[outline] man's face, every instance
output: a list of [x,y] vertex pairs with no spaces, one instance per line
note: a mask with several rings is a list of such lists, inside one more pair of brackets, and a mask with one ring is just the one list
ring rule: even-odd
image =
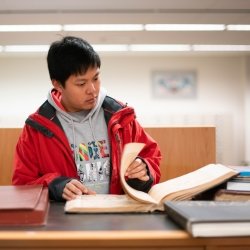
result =
[[61,96],[61,103],[64,107],[67,112],[75,112],[83,110],[89,110],[95,107],[98,97],[100,89],[101,82],[100,81],[100,69],[95,67],[93,68],[89,68],[85,74],[81,75],[72,75],[66,80],[64,89],[63,87],[60,88]]

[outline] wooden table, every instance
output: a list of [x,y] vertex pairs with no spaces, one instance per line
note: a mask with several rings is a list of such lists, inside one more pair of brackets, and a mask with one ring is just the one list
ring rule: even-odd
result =
[[63,210],[64,203],[51,203],[47,225],[39,227],[0,227],[0,249],[40,249],[60,249],[64,250],[75,249],[117,249],[121,250],[136,249],[172,249],[176,250],[180,249],[197,250],[204,249],[213,250],[217,249],[242,250],[250,249],[250,237],[210,238],[193,238],[171,221],[163,213],[143,214],[65,214]]

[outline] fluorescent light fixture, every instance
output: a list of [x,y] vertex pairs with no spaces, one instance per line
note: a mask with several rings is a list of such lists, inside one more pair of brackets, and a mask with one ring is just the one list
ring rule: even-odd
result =
[[128,51],[128,45],[118,44],[99,44],[97,45],[93,45],[94,50],[101,52],[117,52],[122,51],[120,52],[127,51]]
[[190,45],[182,44],[132,44],[129,46],[129,50],[132,51],[146,51],[144,52],[151,51],[160,51],[158,52],[165,51],[189,51],[191,50],[191,46]]
[[72,24],[73,25],[69,24],[63,26],[63,30],[66,31],[142,31],[144,28],[145,27],[141,24]]
[[8,45],[4,47],[4,52],[47,52],[49,48],[49,45]]
[[62,25],[57,25],[57,24],[55,25],[0,25],[0,32],[34,32],[51,31],[61,31],[62,29]]
[[[215,52],[235,52],[239,51],[246,52],[250,51],[250,45],[200,45],[178,44],[129,44],[131,45],[125,44],[94,44],[93,47],[97,52],[186,52],[190,51]],[[50,45],[8,45],[4,46],[0,46],[0,52],[21,52],[19,53],[25,52],[29,53],[30,52],[48,52]]]
[[250,45],[193,45],[192,47],[193,51],[206,51],[210,52],[214,51],[215,52],[226,52],[245,51],[250,51]]
[[223,24],[146,24],[145,26],[145,30],[150,31],[221,31],[225,30],[225,25]]
[[227,30],[232,31],[250,31],[250,25],[227,25]]

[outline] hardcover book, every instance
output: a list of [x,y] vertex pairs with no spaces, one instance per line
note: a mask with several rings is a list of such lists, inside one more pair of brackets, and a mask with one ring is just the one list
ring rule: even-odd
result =
[[98,213],[128,212],[148,212],[156,210],[164,211],[164,200],[187,200],[204,191],[221,183],[238,174],[238,172],[223,165],[217,164],[210,164],[199,169],[179,177],[154,185],[148,193],[136,190],[128,185],[124,177],[126,169],[136,157],[145,144],[139,143],[130,143],[125,145],[121,161],[120,178],[125,194],[123,195],[98,194],[94,195],[82,195],[73,200],[67,201],[65,205],[65,213]]
[[[49,204],[48,189],[40,185],[26,185],[22,186],[0,186],[0,197],[3,199],[0,199],[0,226],[7,225],[11,226],[38,225],[42,225],[46,224],[47,217],[49,208]],[[7,197],[4,200],[3,197]]]
[[165,209],[167,216],[188,232],[190,234],[194,237],[218,237],[241,236],[250,236],[250,202],[234,202],[212,201],[165,201]]
[[236,177],[231,179],[227,182],[226,189],[230,190],[245,191],[250,191],[250,177]]
[[226,188],[227,190],[236,191],[250,191],[250,166],[229,166],[232,168],[238,172],[239,172],[239,174],[233,178],[226,182]]
[[219,189],[215,194],[214,196],[214,200],[217,201],[250,201],[250,191],[232,190],[223,189]]

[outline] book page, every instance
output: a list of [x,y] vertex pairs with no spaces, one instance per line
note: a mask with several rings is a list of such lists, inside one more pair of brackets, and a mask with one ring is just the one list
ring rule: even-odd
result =
[[170,200],[174,199],[178,200],[179,195],[180,199],[184,199],[191,198],[195,194],[197,194],[209,188],[221,183],[226,180],[239,173],[230,168],[220,164],[210,164],[187,174],[166,181],[158,184],[154,185],[149,192],[149,195],[153,197],[159,203],[163,198],[167,199],[171,196]]
[[70,213],[97,213],[97,212],[101,213],[124,212],[147,212],[155,209],[152,204],[145,205],[135,200],[127,195],[122,195],[102,194],[98,194],[94,195],[84,195],[78,196],[75,200],[67,201],[65,207],[65,212]]
[[128,185],[125,179],[125,174],[126,170],[128,167],[138,155],[144,146],[144,144],[142,143],[129,143],[125,145],[122,156],[121,163],[120,176],[122,185],[125,192],[132,197],[137,200],[146,203],[150,203],[157,204],[157,202],[148,194],[144,192],[136,190]]

